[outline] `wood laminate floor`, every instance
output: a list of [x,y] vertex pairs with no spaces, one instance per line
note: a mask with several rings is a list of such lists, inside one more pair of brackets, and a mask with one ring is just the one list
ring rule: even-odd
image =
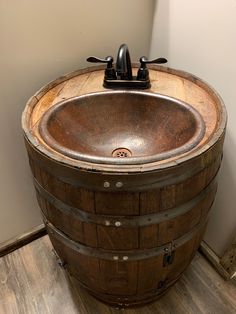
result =
[[227,314],[236,313],[236,286],[235,281],[227,282],[223,280],[220,276],[205,259],[203,256],[198,253],[191,264],[178,283],[164,296],[159,300],[152,304],[141,308],[124,310],[120,310],[109,307],[97,301],[75,285],[71,285],[70,281],[63,269],[59,267],[50,242],[47,235],[13,252],[5,256],[0,259],[0,314],[67,314],[115,314],[119,313],[130,314],[151,314],[155,313],[174,314],[196,313],[223,314]]

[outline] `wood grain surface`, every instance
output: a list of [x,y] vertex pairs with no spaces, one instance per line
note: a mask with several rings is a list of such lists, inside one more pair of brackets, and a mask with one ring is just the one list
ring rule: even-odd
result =
[[66,314],[114,314],[118,313],[133,314],[219,314],[232,314],[236,312],[236,282],[232,280],[227,282],[223,280],[220,276],[204,258],[198,253],[193,260],[188,269],[177,283],[161,299],[150,305],[140,308],[124,310],[119,310],[105,305],[96,300],[82,289],[78,287],[74,279],[70,279],[62,268],[58,266],[57,258],[53,252],[52,246],[47,236],[45,236],[5,256],[0,259],[0,314],[57,314],[61,313]]
[[[146,124],[141,129],[141,134],[151,131],[151,151],[144,147],[145,154],[152,155],[152,150],[160,140],[155,141],[158,131],[154,128],[159,125],[162,117],[168,132],[167,136],[162,135],[164,142],[169,142],[175,124],[183,123],[182,109],[180,119],[176,111],[174,120],[169,124],[168,103],[159,104],[160,116],[153,120],[154,107],[152,107],[153,93],[158,93],[178,98],[194,107],[201,115],[205,125],[205,132],[200,142],[186,152],[182,151],[178,156],[170,156],[161,160],[155,159],[138,163],[119,162],[114,163],[110,156],[109,162],[80,158],[77,160],[71,155],[64,154],[46,141],[42,133],[44,113],[55,104],[70,97],[104,91],[102,86],[103,70],[97,67],[91,67],[62,77],[47,85],[29,101],[23,114],[22,124],[38,199],[52,244],[68,270],[91,294],[109,304],[126,307],[147,303],[159,297],[175,282],[190,263],[201,241],[207,220],[208,213],[213,202],[216,191],[215,178],[221,163],[223,142],[226,124],[226,114],[224,104],[218,95],[206,83],[192,75],[185,72],[163,67],[154,67],[150,69],[151,86],[148,101],[135,96],[135,106],[130,105],[132,99],[123,92],[118,95],[100,93],[100,106],[93,96],[85,97],[85,104],[82,108],[83,114],[74,111],[77,107],[74,102],[66,123],[68,111],[63,111],[55,118],[50,132],[55,132],[55,120],[60,126],[55,135],[64,143],[65,138],[61,136],[61,126],[71,134],[76,134],[73,138],[66,136],[69,149],[77,146],[74,139],[80,139],[85,146],[91,135],[85,135],[87,131],[81,131],[77,128],[85,124],[85,130],[92,130],[94,135],[92,143],[97,154],[96,142],[101,138],[105,127],[105,133],[111,131],[112,125],[118,126],[107,136],[103,146],[107,144],[107,139],[114,138],[123,124],[135,130],[132,136],[136,136],[135,127],[144,119]],[[115,116],[115,123],[108,124],[109,115]],[[192,122],[180,130],[192,130]],[[115,148],[108,145],[107,154],[113,152]],[[124,131],[124,138],[130,143],[130,139]],[[73,121],[72,125],[68,128],[68,121]],[[168,148],[174,147],[175,139]],[[197,128],[203,130],[199,123]]]
[[[226,114],[224,105],[222,101],[215,91],[207,84],[193,75],[186,72],[160,66],[154,65],[149,66],[151,84],[151,88],[145,90],[148,92],[161,94],[176,98],[189,104],[200,113],[205,123],[206,129],[205,135],[197,147],[203,149],[203,151],[208,148],[203,144],[211,145],[219,139],[223,132],[226,122]],[[30,99],[27,104],[22,117],[22,126],[26,136],[34,146],[39,146],[37,149],[48,155],[52,154],[53,158],[57,158],[57,161],[66,163],[72,166],[78,166],[78,162],[61,154],[56,156],[55,151],[44,142],[38,131],[38,123],[44,112],[57,103],[64,100],[72,97],[106,90],[102,85],[104,74],[103,66],[97,66],[80,70],[70,73],[55,80],[45,86]],[[96,165],[97,169],[114,171],[114,167]],[[84,168],[91,169],[91,165],[84,162],[80,162],[80,166]],[[183,154],[183,161],[189,159],[190,154]],[[166,161],[159,161],[158,164],[167,163],[170,165],[171,158]],[[132,70],[137,71],[137,63]],[[134,167],[133,171],[137,171],[137,167]],[[158,169],[156,163],[154,169]],[[198,154],[203,152],[199,149]],[[119,171],[122,168],[118,167]]]

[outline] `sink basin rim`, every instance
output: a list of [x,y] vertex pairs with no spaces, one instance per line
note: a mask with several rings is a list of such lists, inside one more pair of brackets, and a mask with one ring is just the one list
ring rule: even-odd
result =
[[[205,133],[205,124],[202,117],[199,112],[190,105],[183,101],[166,95],[156,93],[132,90],[115,90],[111,91],[106,91],[90,93],[66,99],[57,103],[44,113],[39,122],[39,132],[47,145],[56,151],[63,155],[79,161],[84,161],[90,163],[116,165],[141,165],[168,159],[189,152],[199,144]],[[112,157],[106,157],[96,156],[76,151],[59,144],[50,134],[47,129],[47,123],[52,113],[67,105],[69,102],[78,100],[92,96],[101,95],[112,95],[127,94],[131,94],[149,96],[155,98],[167,100],[179,105],[191,112],[196,121],[197,127],[194,136],[188,140],[185,144],[173,149],[160,153],[147,156],[140,156],[124,158]]]

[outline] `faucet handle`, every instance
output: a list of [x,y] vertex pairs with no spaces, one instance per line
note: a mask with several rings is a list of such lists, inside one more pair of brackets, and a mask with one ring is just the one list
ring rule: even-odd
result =
[[159,64],[166,63],[167,61],[167,59],[163,58],[159,58],[151,60],[148,60],[147,57],[143,56],[142,56],[139,61],[140,61],[140,67],[137,74],[137,80],[144,81],[149,81],[149,72],[147,67],[146,64],[154,64],[152,63]]
[[163,58],[159,58],[151,60],[148,60],[147,57],[143,56],[140,59],[141,67],[144,68],[145,68],[146,64],[153,64],[153,63],[157,64],[161,64],[169,62],[166,60],[168,59]]
[[105,79],[107,80],[111,80],[116,79],[116,73],[114,68],[113,67],[113,58],[112,56],[108,56],[104,59],[93,56],[91,56],[87,58],[87,61],[93,63],[106,63],[107,65],[107,67],[105,71]]
[[87,61],[93,63],[107,63],[107,68],[111,68],[112,66],[113,61],[113,57],[112,56],[108,56],[104,59],[93,56],[91,56],[87,58]]

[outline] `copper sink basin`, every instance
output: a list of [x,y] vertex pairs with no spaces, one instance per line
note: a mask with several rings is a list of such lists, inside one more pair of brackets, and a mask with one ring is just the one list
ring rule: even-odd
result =
[[170,158],[192,150],[201,140],[205,132],[205,124],[200,114],[188,104],[170,97],[146,92],[130,91],[109,91],[89,94],[68,99],[53,106],[43,115],[39,125],[39,131],[44,141],[53,149],[72,158],[97,163],[120,164],[141,164]]

